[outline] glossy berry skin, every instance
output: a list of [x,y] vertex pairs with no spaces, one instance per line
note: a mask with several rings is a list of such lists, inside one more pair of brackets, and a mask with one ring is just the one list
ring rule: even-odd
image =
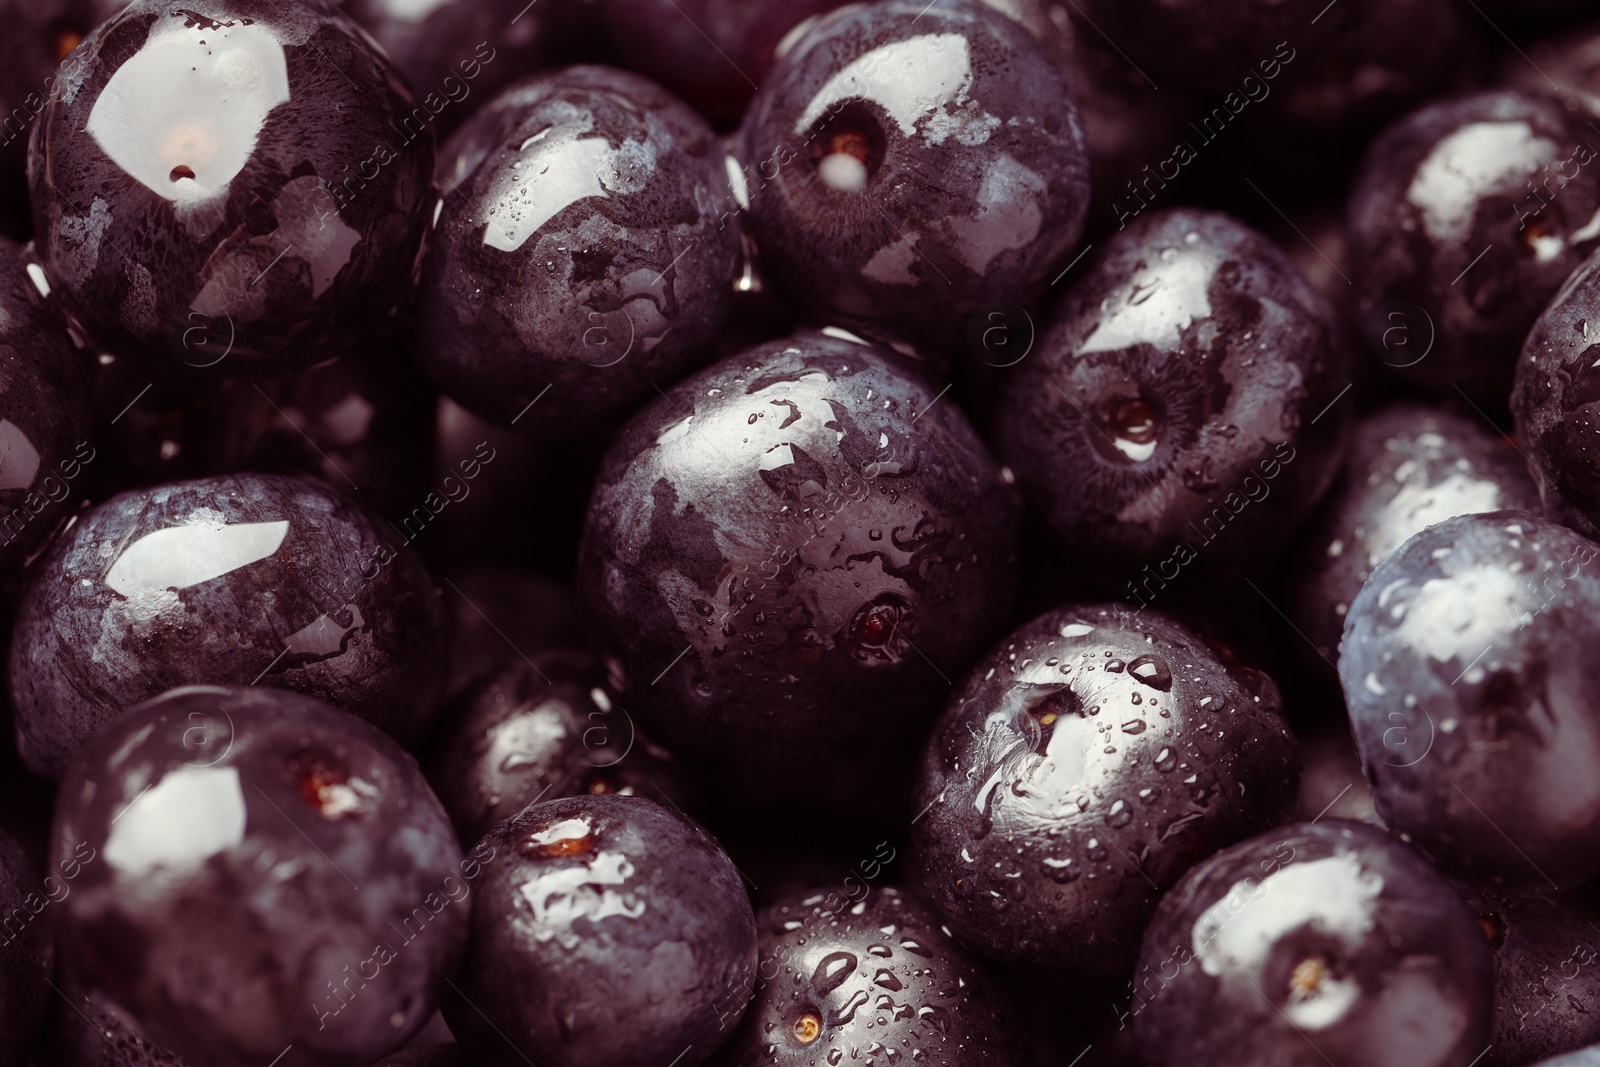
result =
[[449,191],[430,238],[422,295],[422,350],[426,366],[444,391],[478,415],[532,436],[559,439],[594,431],[596,418],[615,416],[689,368],[708,350],[729,310],[741,262],[738,230],[724,188],[728,179],[710,127],[687,107],[638,75],[599,67],[575,67],[520,82],[479,111],[444,149],[439,182]]
[[1600,546],[1559,525],[1524,512],[1505,511],[1447,519],[1414,536],[1374,570],[1348,613],[1338,666],[1354,735],[1380,816],[1395,832],[1406,834],[1440,869],[1474,885],[1514,892],[1571,888],[1600,872],[1600,791],[1591,770],[1600,757],[1596,707],[1589,695],[1597,682],[1592,646],[1600,636],[1600,577],[1594,565]]
[[1012,1039],[1016,1023],[999,988],[983,966],[942,929],[938,914],[914,894],[895,887],[878,887],[853,906],[826,890],[795,894],[763,910],[758,917],[761,957],[756,995],[722,1061],[730,1067],[821,1067],[838,1062],[860,1062],[890,1050],[930,1067],[1021,1065],[1026,1059]]
[[433,146],[425,108],[419,117],[397,71],[350,19],[322,0],[224,0],[199,14],[168,0],[137,0],[86,39],[76,77],[55,83],[30,145],[29,177],[40,255],[64,303],[102,345],[122,355],[145,355],[221,376],[288,373],[347,352],[407,295],[430,203]]
[[37,564],[24,591],[10,648],[10,682],[19,751],[33,773],[57,779],[86,740],[130,706],[174,686],[210,682],[271,685],[302,692],[358,714],[406,741],[419,739],[443,686],[447,666],[439,595],[426,570],[387,527],[360,507],[304,476],[239,474],[177,483],[119,495],[85,512]]
[[402,1045],[433,1013],[440,987],[461,960],[474,862],[464,860],[448,822],[412,758],[368,723],[301,695],[265,688],[197,686],[176,690],[129,711],[87,747],[63,782],[52,832],[51,864],[66,862],[83,842],[95,849],[55,916],[68,965],[130,1013],[155,1038],[192,1063],[244,1067],[283,1054],[282,1064],[329,1065],[368,1062]]
[[497,824],[533,802],[583,794],[637,795],[682,808],[688,806],[691,788],[685,768],[640,735],[627,710],[615,701],[597,658],[577,650],[556,650],[510,661],[457,698],[441,717],[446,726],[437,740],[428,775],[464,843],[475,842]]
[[847,8],[822,18],[784,54],[752,102],[741,133],[752,228],[760,246],[764,272],[814,320],[912,344],[930,355],[963,343],[953,324],[1036,298],[1076,247],[1087,209],[1089,170],[1080,118],[1055,66],[1028,32],[1005,16],[979,4],[894,2]]
[[1598,249],[1567,281],[1538,318],[1525,341],[1517,367],[1511,405],[1517,433],[1528,459],[1542,475],[1543,513],[1591,536],[1600,535],[1600,467],[1595,450],[1600,440],[1593,418],[1593,405],[1599,397],[1600,373],[1592,366],[1600,355],[1600,253]]
[[1185,209],[1147,214],[1106,242],[1067,292],[1027,358],[1010,370],[1002,383],[993,419],[996,453],[1011,467],[1055,534],[1087,557],[1127,570],[1147,566],[1126,588],[1147,603],[1198,556],[1202,569],[1219,570],[1246,558],[1256,559],[1282,541],[1330,484],[1341,456],[1351,405],[1334,403],[1349,382],[1347,349],[1331,309],[1274,244],[1224,214]]
[[1225,666],[1197,635],[1156,613],[1117,606],[1068,607],[1040,616],[1010,636],[975,666],[940,718],[923,761],[914,809],[924,813],[913,827],[913,875],[962,941],[1000,960],[1045,964],[1088,975],[1125,973],[1138,954],[1139,938],[1165,888],[1200,858],[1284,819],[1294,802],[1298,765],[1276,685],[1260,672]]
[[89,361],[72,346],[64,319],[50,306],[29,271],[23,249],[0,237],[0,580],[9,584],[69,513],[71,499],[82,492],[84,470],[99,454],[90,439]]
[[1424,404],[1399,403],[1367,415],[1356,423],[1344,472],[1306,533],[1306,543],[1292,570],[1295,624],[1322,656],[1334,661],[1348,611],[1373,569],[1412,536],[1432,524],[1456,515],[1505,510],[1538,511],[1538,493],[1521,452],[1477,416],[1466,417]]
[[1283,827],[1224,850],[1192,869],[1165,897],[1144,937],[1131,1010],[1141,1058],[1148,1067],[1211,1067],[1267,1064],[1298,1067],[1329,1062],[1381,1067],[1468,1067],[1488,1044],[1493,992],[1490,952],[1479,924],[1450,884],[1395,838],[1366,824],[1329,820]]
[[1600,942],[1588,914],[1543,896],[1502,899],[1470,899],[1486,931],[1492,931],[1495,973],[1496,1002],[1491,1052],[1483,1060],[1490,1067],[1517,1067],[1600,1040],[1600,1023],[1596,1010],[1600,1005]]
[[843,5],[843,0],[600,0],[609,38],[627,66],[659,81],[714,121],[731,125],[738,123],[751,96],[773,66],[780,42],[804,21]]
[[456,990],[444,1003],[445,1018],[472,1062],[496,1065],[529,1062],[554,1067],[652,1067],[681,1054],[680,1064],[697,1064],[725,1040],[751,996],[757,961],[755,919],[740,875],[714,838],[682,816],[646,798],[609,795],[576,797],[536,804],[493,829],[478,846],[488,855],[473,903],[471,946]]
[[1373,351],[1383,352],[1396,329],[1416,336],[1415,357],[1384,359],[1400,376],[1436,392],[1454,394],[1458,388],[1475,399],[1499,405],[1509,389],[1518,345],[1562,282],[1600,243],[1600,169],[1592,166],[1595,112],[1577,98],[1534,90],[1501,90],[1430,104],[1392,125],[1369,146],[1351,191],[1347,208],[1352,278],[1357,288],[1359,317]]
[[956,404],[934,403],[940,389],[880,349],[814,333],[751,348],[682,382],[631,420],[610,448],[591,501],[579,562],[578,598],[619,663],[620,698],[672,750],[801,764],[852,739],[885,738],[934,710],[951,673],[967,663],[1002,626],[1014,590],[1018,502]]

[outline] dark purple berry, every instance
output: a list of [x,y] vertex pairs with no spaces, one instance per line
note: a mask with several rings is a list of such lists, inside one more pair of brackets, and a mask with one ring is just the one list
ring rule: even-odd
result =
[[444,147],[439,182],[448,192],[430,238],[422,294],[422,350],[424,362],[445,393],[488,420],[538,438],[576,437],[595,430],[597,420],[619,416],[706,356],[728,311],[741,264],[736,209],[725,193],[729,171],[706,122],[656,85],[634,74],[600,67],[575,67],[523,81],[490,102]]
[[755,998],[721,1061],[732,1067],[818,1067],[880,1058],[937,1067],[1012,1067],[1026,1062],[1016,1035],[1017,1022],[995,980],[941,926],[938,914],[918,897],[894,887],[874,888],[854,903],[829,890],[798,893],[765,909],[759,914],[760,966]]
[[1348,201],[1351,275],[1358,290],[1360,320],[1374,352],[1389,352],[1388,339],[1400,328],[1419,337],[1403,358],[1383,358],[1401,377],[1440,393],[1465,392],[1475,400],[1500,406],[1511,382],[1517,347],[1565,278],[1600,244],[1600,167],[1594,167],[1596,135],[1590,125],[1600,114],[1578,98],[1539,90],[1501,90],[1430,104],[1391,126],[1369,146]]
[[1599,681],[1592,649],[1600,637],[1600,546],[1561,526],[1524,512],[1505,511],[1449,518],[1414,536],[1374,569],[1349,611],[1338,665],[1353,730],[1380,817],[1447,873],[1481,887],[1514,892],[1568,889],[1600,873],[1600,781],[1592,771],[1600,759],[1600,712],[1591,695]]
[[1489,947],[1477,921],[1450,884],[1399,841],[1368,825],[1331,820],[1284,827],[1223,850],[1190,871],[1164,898],[1144,937],[1130,1008],[1142,1062],[1149,1067],[1235,1067],[1242,1064],[1361,1064],[1365,1067],[1470,1067],[1488,1046],[1494,994]]
[[569,651],[545,651],[526,661],[517,656],[467,690],[441,715],[447,726],[436,740],[428,775],[464,843],[475,842],[496,824],[534,802],[584,794],[638,795],[682,808],[688,806],[692,788],[684,768],[641,735],[628,712],[609,689],[599,662],[585,653]]
[[1491,1051],[1483,1058],[1487,1067],[1517,1067],[1600,1040],[1600,934],[1595,930],[1593,913],[1543,896],[1500,899],[1485,895],[1468,900],[1478,913],[1494,953],[1496,1000]]
[[741,132],[751,224],[761,248],[763,266],[780,288],[814,319],[913,344],[933,353],[963,343],[955,324],[1038,297],[1077,245],[1088,203],[1088,163],[1079,115],[1053,63],[1027,31],[1000,13],[977,4],[894,2],[850,7],[819,19],[783,56],[753,100]]
[[949,704],[924,757],[913,836],[914,874],[958,937],[986,954],[1008,961],[1045,964],[1090,976],[1124,973],[1138,953],[1139,938],[1163,891],[1189,867],[1221,847],[1276,824],[1294,803],[1297,771],[1294,740],[1282,718],[1277,687],[1260,672],[1225,666],[1194,633],[1158,614],[1099,605],[1056,610],[1020,628],[977,664]]
[[620,698],[675,750],[794,763],[807,761],[852,739],[886,738],[934,710],[951,675],[980,650],[1002,625],[1012,597],[1016,547],[1016,498],[955,403],[939,402],[940,390],[880,349],[815,333],[752,348],[686,380],[633,418],[610,448],[591,502],[579,566],[579,598],[619,663]]
[[40,253],[63,302],[98,341],[120,355],[144,354],[222,375],[278,374],[304,368],[351,350],[406,297],[431,202],[432,128],[412,113],[412,98],[393,67],[351,20],[323,0],[221,0],[199,12],[166,0],[139,0],[93,32],[71,59],[72,74],[55,81],[30,145],[29,174]]
[[1029,355],[1006,374],[994,414],[996,450],[1038,506],[1053,533],[1090,559],[1146,569],[1122,588],[1149,603],[1194,560],[1212,572],[1271,552],[1305,515],[1334,478],[1352,408],[1341,396],[1349,383],[1347,349],[1332,311],[1274,244],[1225,215],[1187,209],[1146,215],[1114,237],[1082,268]]
[[1595,450],[1600,444],[1600,430],[1594,423],[1594,405],[1600,398],[1600,371],[1594,366],[1600,359],[1600,253],[1598,249],[1564,284],[1529,332],[1517,365],[1511,408],[1525,455],[1542,476],[1540,483],[1544,513],[1591,536],[1600,533],[1600,469]]
[[356,713],[407,742],[419,739],[440,696],[447,668],[440,597],[424,567],[388,528],[357,505],[304,476],[240,474],[178,483],[123,494],[84,512],[32,571],[20,605],[10,651],[10,682],[19,750],[31,771],[58,778],[83,743],[130,706],[175,686],[200,683],[265,684],[301,692]]
[[55,919],[67,964],[129,1013],[151,1036],[194,1064],[259,1067],[281,1055],[280,1065],[327,1067],[368,1062],[400,1046],[429,1020],[446,977],[455,972],[465,943],[475,862],[465,861],[445,816],[410,756],[371,725],[309,698],[280,690],[197,686],[172,691],[129,712],[89,744],[63,782],[53,831],[52,866],[78,859],[83,865]]
[[500,1065],[532,1063],[554,1067],[650,1067],[675,1061],[683,1067],[699,1063],[726,1039],[750,1000],[757,960],[755,920],[741,877],[715,839],[684,817],[645,798],[608,795],[571,798],[532,805],[491,831],[479,844],[485,875],[475,888],[468,960],[444,1006],[445,1017],[473,1063]]

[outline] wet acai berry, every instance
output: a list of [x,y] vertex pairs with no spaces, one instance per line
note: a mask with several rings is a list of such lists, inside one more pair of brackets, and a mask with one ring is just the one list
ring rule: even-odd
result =
[[[1594,167],[1594,112],[1577,97],[1536,90],[1501,90],[1430,104],[1392,125],[1369,146],[1348,199],[1351,276],[1358,291],[1360,319],[1369,344],[1400,377],[1452,396],[1459,390],[1499,408],[1511,383],[1517,347],[1565,278],[1600,244],[1600,167]],[[1415,340],[1399,350],[1392,343],[1402,333]]]
[[755,919],[740,875],[713,837],[681,815],[646,798],[607,795],[570,798],[532,805],[488,833],[473,855],[483,854],[484,876],[475,884],[468,960],[443,1009],[452,1031],[474,1063],[505,1065],[531,1062],[552,1067],[651,1067],[674,1060],[687,1067],[704,1060],[728,1037],[751,997],[757,962]]
[[449,191],[430,237],[421,302],[423,360],[443,390],[476,414],[535,437],[562,438],[594,431],[596,418],[617,415],[706,356],[727,314],[741,263],[738,225],[724,191],[728,178],[709,125],[658,86],[634,74],[600,67],[576,67],[520,82],[485,107],[445,146],[439,181]]
[[1093,560],[1114,562],[1125,585],[1116,590],[1149,603],[1191,563],[1215,572],[1245,557],[1258,558],[1284,539],[1328,486],[1336,471],[1352,407],[1339,399],[1349,383],[1347,348],[1331,309],[1273,243],[1225,215],[1191,209],[1147,214],[1099,248],[1062,300],[1029,355],[1005,374],[993,419],[997,455],[1014,470],[1055,534]]
[[174,686],[202,683],[264,684],[303,692],[360,715],[407,742],[420,738],[442,689],[447,668],[440,596],[425,568],[391,530],[354,503],[305,476],[239,474],[184,482],[121,494],[83,513],[29,574],[10,647],[10,682],[19,751],[31,771],[54,779],[92,735],[127,708]]
[[939,401],[939,389],[881,349],[817,333],[752,348],[686,380],[632,418],[611,447],[591,501],[579,564],[579,598],[619,663],[620,698],[672,750],[793,763],[813,759],[853,739],[885,738],[935,709],[949,677],[995,636],[1010,606],[1017,549],[1017,500],[957,405]]
[[70,510],[69,500],[82,494],[86,471],[100,454],[90,440],[90,363],[72,346],[64,319],[45,301],[49,287],[38,267],[25,258],[23,249],[0,237],[0,580],[8,584],[18,576],[25,561],[45,543]]
[[322,0],[224,0],[199,12],[166,0],[138,0],[88,36],[68,77],[55,82],[30,144],[29,180],[40,253],[62,300],[97,340],[120,355],[142,354],[222,375],[277,374],[306,367],[346,352],[406,297],[426,221],[433,156],[430,114],[414,101],[394,67],[349,18]]
[[430,780],[465,843],[475,842],[494,826],[534,802],[581,794],[641,795],[664,804],[687,808],[692,790],[685,768],[642,736],[628,711],[615,700],[597,658],[577,650],[556,650],[513,660],[466,691],[441,714],[443,727],[428,768]]
[[1475,885],[1517,891],[1568,889],[1600,873],[1600,783],[1591,771],[1600,757],[1594,642],[1600,639],[1600,546],[1563,527],[1525,512],[1506,511],[1449,518],[1414,536],[1375,569],[1349,610],[1338,666],[1354,733],[1379,814],[1443,870]]
[[1161,615],[1114,606],[1085,606],[1051,611],[1011,635],[973,669],[940,720],[924,758],[913,830],[913,873],[958,937],[986,954],[1005,960],[1046,964],[1090,975],[1123,974],[1138,954],[1139,938],[1165,887],[1212,851],[1278,823],[1294,804],[1297,769],[1294,739],[1281,715],[1278,688],[1262,673],[1223,665],[1198,636]]
[[1329,663],[1335,659],[1347,612],[1372,570],[1409,538],[1431,524],[1456,515],[1505,510],[1538,511],[1538,493],[1521,452],[1479,417],[1465,417],[1428,405],[1401,402],[1367,416],[1357,422],[1343,474],[1306,533],[1306,542],[1291,571],[1295,592],[1294,623]]
[[1489,947],[1476,919],[1447,881],[1395,838],[1364,824],[1330,820],[1283,827],[1222,851],[1193,869],[1167,894],[1144,936],[1130,1010],[1142,1060],[1149,1067],[1216,1067],[1246,1064],[1361,1064],[1365,1067],[1469,1067],[1488,1045],[1494,992]]
[[1524,344],[1517,366],[1511,406],[1519,439],[1529,460],[1540,471],[1544,513],[1591,536],[1600,535],[1600,465],[1595,448],[1600,444],[1600,429],[1594,418],[1600,396],[1600,310],[1600,251],[1596,251],[1566,282],[1535,323]]
[[1494,955],[1496,1001],[1491,1051],[1483,1058],[1487,1067],[1517,1067],[1600,1040],[1600,936],[1592,925],[1594,914],[1546,897],[1499,898],[1482,893],[1468,899],[1489,936]]
[[459,964],[468,929],[468,899],[483,865],[463,856],[446,817],[410,756],[371,725],[310,698],[275,689],[201,686],[175,690],[128,712],[85,749],[62,784],[52,836],[51,864],[82,863],[55,917],[63,951],[75,973],[127,1011],[152,1037],[192,1063],[236,1067],[272,1062],[317,1067],[366,1063],[402,1045],[433,1014],[441,985]]
[[847,8],[819,19],[782,57],[750,105],[741,134],[751,225],[761,247],[763,269],[813,319],[912,344],[931,354],[962,344],[963,333],[951,325],[1031,300],[1041,292],[1076,246],[1087,210],[1089,173],[1080,119],[1053,63],[1027,31],[997,11],[971,3],[930,4],[898,0]]
[[721,1061],[732,1067],[821,1067],[897,1053],[887,1059],[941,1067],[1009,1067],[1025,1062],[1016,1034],[1017,1022],[1002,991],[981,964],[941,929],[939,914],[912,893],[888,886],[870,889],[855,902],[830,889],[795,894],[762,910],[758,917],[760,961],[756,995]]

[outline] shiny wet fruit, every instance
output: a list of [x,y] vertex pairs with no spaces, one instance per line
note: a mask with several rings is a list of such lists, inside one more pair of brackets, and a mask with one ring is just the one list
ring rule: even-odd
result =
[[480,867],[463,856],[446,817],[412,760],[393,740],[355,717],[298,694],[263,688],[196,686],[173,691],[128,712],[84,749],[63,783],[51,848],[52,867],[74,862],[81,868],[54,916],[67,963],[88,985],[108,996],[157,1041],[193,1063],[235,1067],[271,1062],[322,1067],[370,1061],[402,1045],[434,1012],[441,987],[459,964],[467,938],[469,897]]
[[749,1001],[756,978],[756,926],[742,876],[709,833],[668,807],[638,796],[592,795],[534,804],[488,832],[472,855],[483,855],[483,877],[475,883],[469,955],[443,1010],[457,1039],[474,1063],[505,1065],[532,1062],[553,1067],[649,1067],[677,1056],[681,1065],[698,1064],[726,1040]]
[[924,757],[914,808],[920,813],[913,829],[913,874],[959,938],[984,953],[1005,961],[1049,965],[1084,977],[1125,972],[1137,955],[1139,938],[1163,891],[1190,866],[1223,846],[1278,823],[1293,804],[1297,767],[1294,738],[1282,716],[1277,688],[1265,674],[1222,662],[1199,636],[1162,615],[1114,606],[1073,607],[1050,612],[1012,634],[975,666],[944,712]]

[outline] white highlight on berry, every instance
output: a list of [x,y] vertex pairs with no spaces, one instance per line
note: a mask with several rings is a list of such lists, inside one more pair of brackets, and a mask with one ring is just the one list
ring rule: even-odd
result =
[[[1355,953],[1375,924],[1374,911],[1385,882],[1377,872],[1365,869],[1356,854],[1345,853],[1321,859],[1284,865],[1259,882],[1247,877],[1233,884],[1227,893],[1203,912],[1193,926],[1192,943],[1195,956],[1206,974],[1226,980],[1242,976],[1259,988],[1264,980],[1264,973],[1280,941],[1303,930],[1315,930]],[[1354,980],[1324,973],[1315,989],[1292,995],[1281,1009],[1291,1022],[1303,1029],[1320,1029],[1340,1020],[1359,998],[1360,990]]]
[[858,192],[866,186],[867,172],[864,162],[847,153],[833,153],[824,158],[818,166],[818,177],[831,188],[843,192]]
[[801,135],[842,102],[861,98],[878,104],[906,137],[914,134],[918,121],[924,121],[923,136],[931,143],[941,143],[953,134],[962,144],[980,144],[987,140],[1000,121],[967,98],[974,81],[968,41],[962,34],[931,34],[885,44],[862,55],[826,81],[794,123],[793,132]]
[[121,872],[139,878],[160,867],[199,867],[208,857],[238,846],[244,838],[246,810],[237,768],[181,766],[169,772],[114,818],[104,852],[108,861]]
[[238,24],[214,29],[166,18],[155,23],[144,46],[112,74],[91,110],[86,130],[116,164],[150,190],[173,202],[198,202],[223,194],[254,152],[261,128],[271,110],[290,99],[284,48],[277,38],[263,26]]
[[107,585],[123,596],[130,597],[192,586],[218,577],[273,555],[285,540],[289,524],[287,520],[269,522],[225,525],[219,522],[192,523],[159,529],[134,541],[115,561],[105,579]]
[[1557,144],[1535,134],[1526,121],[1492,121],[1467,124],[1441,141],[1418,168],[1407,191],[1408,200],[1422,210],[1428,231],[1440,240],[1461,240],[1471,231],[1476,204],[1486,195],[1496,193],[1521,195],[1527,176],[1560,158]]
[[1170,249],[1134,275],[1130,282],[1110,294],[1102,304],[1102,316],[1094,332],[1078,347],[1078,354],[1122,350],[1145,342],[1165,349],[1176,346],[1188,325],[1213,314],[1207,290],[1222,258],[1206,246],[1186,246],[1181,249]]
[[42,460],[37,450],[22,429],[8,419],[0,419],[0,490],[23,489],[32,485]]

